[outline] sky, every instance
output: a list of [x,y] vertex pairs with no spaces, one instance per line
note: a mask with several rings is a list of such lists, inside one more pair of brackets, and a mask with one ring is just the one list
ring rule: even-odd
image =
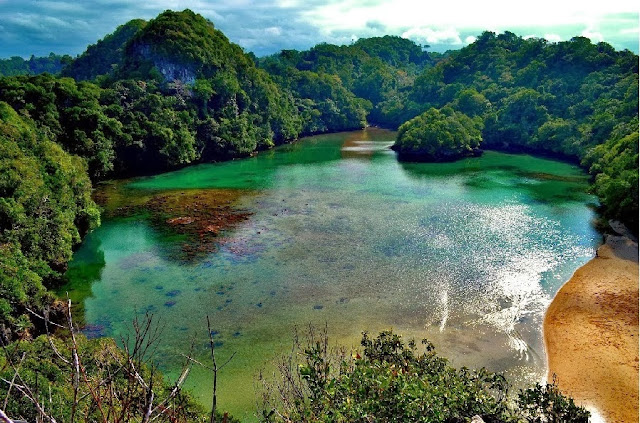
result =
[[574,36],[586,36],[594,42],[606,41],[618,49],[628,49],[638,53],[639,2],[626,0],[537,0],[533,1],[475,0],[186,0],[0,0],[0,57],[42,55],[51,53],[77,55],[120,25],[134,18],[150,19],[166,9],[181,10],[188,8],[208,18],[234,42],[259,56],[276,53],[283,49],[307,49],[318,43],[347,44],[360,38],[387,35],[398,35],[429,46],[428,50],[441,52],[462,47],[474,41],[476,36],[487,30],[498,32],[510,31],[525,37],[542,37],[552,41],[568,40]]

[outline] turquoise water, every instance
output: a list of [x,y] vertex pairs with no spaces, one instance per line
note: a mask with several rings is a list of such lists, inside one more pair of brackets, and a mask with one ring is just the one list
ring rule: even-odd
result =
[[[257,371],[290,347],[294,325],[327,324],[332,339],[355,346],[363,330],[374,332],[391,328],[409,338],[429,338],[455,365],[482,366],[507,373],[518,384],[540,381],[546,372],[541,330],[543,314],[553,295],[577,268],[592,257],[600,237],[592,226],[594,198],[586,193],[587,177],[574,165],[529,156],[487,152],[483,156],[444,164],[401,164],[390,149],[395,133],[371,128],[370,130],[312,137],[244,160],[195,166],[175,172],[104,186],[99,196],[108,211],[101,227],[90,234],[71,262],[66,288],[82,309],[88,336],[121,336],[136,313],[153,312],[160,320],[165,332],[158,353],[166,373],[173,377],[183,360],[180,354],[194,344],[196,355],[204,360],[208,353],[207,314],[212,318],[219,361],[236,354],[220,375],[220,406],[249,421],[255,408],[254,377]],[[178,230],[164,221],[178,212],[173,204],[160,211],[147,202],[163,195],[190,197],[193,193],[223,200],[249,217],[223,231],[203,248],[203,236]],[[210,404],[211,374],[195,367],[189,383],[204,404]],[[187,258],[182,252],[188,245],[200,252]]]

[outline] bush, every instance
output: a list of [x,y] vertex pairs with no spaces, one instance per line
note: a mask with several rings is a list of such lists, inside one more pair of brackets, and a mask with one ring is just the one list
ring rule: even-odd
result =
[[447,360],[436,355],[433,344],[423,339],[424,350],[419,354],[415,342],[404,343],[400,336],[389,331],[382,332],[375,338],[371,338],[365,333],[362,339],[363,352],[349,355],[343,350],[329,350],[325,331],[320,333],[311,328],[306,346],[297,343],[291,356],[281,358],[276,364],[280,372],[275,381],[262,378],[262,421],[337,422],[466,422],[478,414],[486,422],[505,423],[528,422],[587,422],[590,413],[574,404],[572,400],[562,395],[554,384],[538,385],[520,393],[516,401],[510,395],[510,385],[504,376],[485,370],[456,369],[450,366]]

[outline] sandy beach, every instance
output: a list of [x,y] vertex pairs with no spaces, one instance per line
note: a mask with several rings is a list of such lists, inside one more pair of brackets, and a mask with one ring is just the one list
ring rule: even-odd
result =
[[598,250],[597,256],[575,272],[571,279],[558,292],[547,311],[544,322],[544,334],[549,368],[548,381],[552,380],[555,373],[560,390],[570,395],[580,404],[594,410],[608,423],[637,423],[639,419],[638,406],[638,244],[625,237],[608,235],[605,243]]

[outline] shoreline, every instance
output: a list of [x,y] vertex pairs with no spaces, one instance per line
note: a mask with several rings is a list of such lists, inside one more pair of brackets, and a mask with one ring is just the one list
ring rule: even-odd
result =
[[550,384],[555,376],[558,386],[562,392],[573,397],[576,403],[587,407],[592,413],[593,421],[604,421],[610,423],[638,422],[638,243],[625,236],[607,235],[604,244],[599,247],[595,257],[575,272],[556,294],[544,317],[543,332],[547,361],[547,379]]

